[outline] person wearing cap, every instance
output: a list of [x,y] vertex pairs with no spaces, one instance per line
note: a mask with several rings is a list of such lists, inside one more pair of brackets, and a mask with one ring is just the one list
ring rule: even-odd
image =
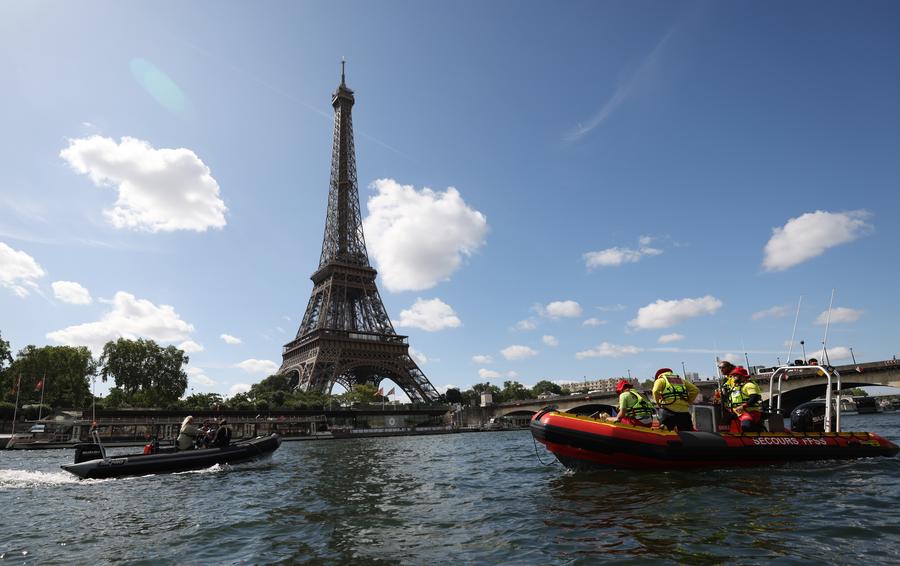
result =
[[694,430],[689,407],[699,394],[699,389],[691,382],[682,378],[673,372],[671,368],[660,368],[656,373],[652,391],[653,397],[659,408],[658,412],[661,426],[664,426],[670,430],[689,431]]
[[619,395],[619,404],[617,413],[614,421],[635,426],[651,427],[652,423],[653,409],[653,405],[639,393],[633,390],[633,385],[624,378],[619,380],[616,387],[616,391]]
[[757,384],[751,380],[749,374],[745,368],[738,366],[729,375],[734,378],[735,385],[731,392],[730,401],[730,407],[740,424],[740,431],[745,432],[763,432],[761,407],[762,395]]

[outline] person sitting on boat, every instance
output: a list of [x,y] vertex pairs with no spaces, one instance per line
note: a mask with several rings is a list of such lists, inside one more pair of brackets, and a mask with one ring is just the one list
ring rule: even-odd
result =
[[231,437],[231,431],[227,424],[227,420],[223,418],[219,421],[219,425],[212,442],[212,447],[221,448],[227,447],[230,443]]
[[616,391],[619,395],[619,405],[615,421],[635,426],[651,427],[652,423],[653,408],[652,404],[648,401],[639,393],[633,390],[633,385],[625,379],[620,379],[617,384]]
[[194,416],[186,416],[182,424],[177,439],[177,446],[178,450],[188,450],[193,449],[195,440],[200,433],[200,429],[195,425],[193,424]]
[[652,388],[653,397],[658,407],[658,412],[661,426],[665,426],[668,430],[690,431],[694,430],[689,407],[699,394],[699,388],[689,381],[682,378],[673,372],[671,368],[660,368],[655,375],[655,381]]
[[738,366],[729,374],[735,378],[735,388],[731,391],[730,404],[731,409],[740,423],[740,431],[745,432],[763,432],[762,417],[761,408],[762,394],[757,384],[751,380],[749,374],[745,368]]

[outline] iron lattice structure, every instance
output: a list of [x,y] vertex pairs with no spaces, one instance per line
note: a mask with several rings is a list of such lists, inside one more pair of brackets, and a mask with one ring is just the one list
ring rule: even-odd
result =
[[303,390],[329,393],[336,382],[349,390],[355,384],[368,383],[377,387],[384,378],[392,379],[414,402],[436,402],[440,396],[409,354],[408,338],[395,332],[376,286],[377,271],[369,264],[360,213],[351,110],[355,101],[353,91],[346,86],[343,70],[341,83],[331,98],[335,113],[332,157],[327,216],[319,266],[311,277],[314,287],[296,338],[283,347],[283,362],[279,372],[291,376],[291,382]]

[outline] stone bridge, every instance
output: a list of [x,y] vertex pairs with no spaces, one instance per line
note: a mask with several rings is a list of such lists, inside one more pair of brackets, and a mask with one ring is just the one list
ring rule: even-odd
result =
[[[556,396],[540,400],[526,400],[495,404],[492,408],[494,417],[527,418],[542,408],[554,404],[559,410],[581,414],[588,414],[598,411],[611,413],[617,405],[617,395],[610,393],[597,393]],[[841,376],[841,385],[842,389],[874,385],[900,387],[900,360],[887,360],[876,362],[836,366]],[[812,370],[789,370],[787,379],[782,381],[782,409],[786,415],[800,404],[824,395],[826,387],[826,379]],[[709,400],[716,388],[716,381],[694,382],[700,388],[702,399]],[[769,398],[769,374],[762,374],[754,377],[763,392],[764,400]]]

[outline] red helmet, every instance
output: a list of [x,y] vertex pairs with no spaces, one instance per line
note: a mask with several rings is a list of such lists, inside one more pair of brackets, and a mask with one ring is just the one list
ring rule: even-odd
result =
[[630,382],[623,378],[617,382],[616,389],[616,393],[621,394],[626,388],[630,388],[634,386]]
[[673,373],[673,370],[670,368],[662,368],[658,369],[655,375],[654,379],[659,378],[660,375],[664,373]]
[[739,366],[732,370],[729,375],[731,376],[747,378],[749,377],[749,374],[745,368],[741,366]]

